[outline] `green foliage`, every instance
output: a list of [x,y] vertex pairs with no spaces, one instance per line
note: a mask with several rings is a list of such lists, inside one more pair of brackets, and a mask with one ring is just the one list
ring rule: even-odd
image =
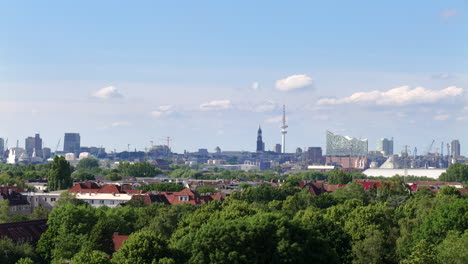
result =
[[331,184],[346,184],[352,181],[352,176],[350,172],[346,172],[342,170],[338,169],[337,169],[327,173],[328,183]]
[[110,264],[111,262],[109,258],[106,253],[96,250],[92,250],[94,251],[81,251],[74,256],[71,260],[71,264]]
[[343,201],[349,199],[357,199],[367,203],[368,199],[369,199],[368,194],[364,190],[362,185],[358,183],[353,182],[349,182],[346,186],[338,188],[332,193],[333,197],[339,201]]
[[99,162],[97,159],[91,158],[84,158],[80,160],[76,167],[78,170],[81,169],[90,169],[99,167]]
[[79,169],[72,173],[72,178],[77,179],[81,180],[79,181],[94,180],[95,178],[95,176],[91,173],[90,173],[83,169]]
[[456,163],[450,165],[446,172],[442,174],[439,178],[439,180],[443,181],[460,182],[464,182],[468,181],[468,164]]
[[439,192],[439,195],[452,195],[458,197],[462,196],[461,195],[460,191],[454,186],[446,185],[442,187]]
[[3,264],[14,264],[22,258],[34,258],[35,254],[34,255],[34,250],[32,246],[26,243],[22,244],[16,244],[8,237],[5,236],[0,238],[0,262]]
[[39,207],[35,208],[33,212],[30,217],[32,218],[30,219],[47,219],[48,217],[49,212],[46,208],[42,206],[37,206]]
[[17,261],[16,264],[33,264],[35,263],[31,258],[27,257],[26,258],[22,258]]
[[148,184],[139,186],[138,189],[146,191],[161,191],[178,192],[184,189],[185,188],[183,185],[176,183],[158,183],[156,184]]
[[133,164],[131,164],[128,162],[121,162],[118,167],[119,171],[121,171],[124,176],[139,177],[154,177],[157,175],[162,173],[162,171],[154,166],[147,162],[137,162]]
[[443,263],[460,264],[468,263],[468,230],[465,230],[464,233],[461,233],[453,231],[449,231],[446,238],[435,248],[437,259],[439,263]]
[[112,181],[117,181],[122,180],[122,177],[117,173],[113,172],[111,173],[110,173],[105,176],[105,180]]
[[51,166],[51,168],[48,174],[48,190],[53,191],[57,190],[61,190],[69,188],[72,186],[71,171],[70,165],[68,161],[66,161],[64,157],[60,156],[55,156]]
[[10,219],[9,202],[9,200],[1,200],[0,203],[0,223],[4,223],[9,221]]
[[59,207],[67,204],[78,205],[83,205],[86,203],[83,201],[75,198],[75,194],[68,191],[65,191],[60,194],[59,198],[55,204],[56,207]]
[[113,255],[112,262],[120,264],[149,263],[160,263],[161,259],[165,259],[163,263],[171,263],[167,260],[172,258],[172,251],[168,247],[167,240],[158,235],[149,232],[141,231],[135,233],[131,235],[127,241],[125,241],[123,247]]

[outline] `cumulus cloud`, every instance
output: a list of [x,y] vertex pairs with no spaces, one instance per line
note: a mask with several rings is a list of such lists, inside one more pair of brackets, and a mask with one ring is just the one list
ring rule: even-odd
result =
[[207,103],[204,103],[199,106],[200,109],[204,111],[214,110],[218,110],[229,109],[231,106],[231,101],[229,100],[214,100]]
[[449,19],[458,16],[460,13],[460,11],[456,9],[444,9],[439,12],[439,17],[443,19]]
[[156,117],[160,117],[169,115],[173,113],[173,110],[174,106],[172,105],[163,105],[158,107],[157,110],[152,111],[151,114],[152,116]]
[[417,87],[413,89],[407,86],[404,86],[396,88],[383,92],[379,91],[361,92],[355,93],[348,97],[340,98],[327,98],[321,99],[316,103],[319,105],[335,105],[339,104],[362,103],[381,105],[409,105],[413,104],[436,103],[450,98],[454,98],[463,94],[464,90],[462,88],[451,86],[441,90],[428,90],[422,87]]
[[451,117],[450,116],[446,114],[440,114],[438,115],[437,115],[433,117],[434,119],[434,120],[438,121],[442,121],[447,120]]
[[93,96],[101,99],[120,98],[124,97],[123,96],[116,88],[112,86],[107,86],[109,87],[105,87],[97,91],[92,94]]
[[304,74],[299,74],[297,75],[292,75],[280,80],[277,80],[275,86],[277,90],[284,91],[290,91],[304,88],[312,86],[313,82],[312,78]]
[[259,90],[260,86],[259,82],[255,81],[257,82],[253,82],[251,86],[251,89],[255,91],[258,90]]

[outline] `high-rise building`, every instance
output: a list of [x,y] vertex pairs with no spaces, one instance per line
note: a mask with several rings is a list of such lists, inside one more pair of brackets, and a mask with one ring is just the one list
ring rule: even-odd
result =
[[34,151],[35,145],[35,137],[27,137],[25,140],[25,151],[29,158],[30,157],[31,157]]
[[64,140],[64,147],[63,151],[66,153],[79,153],[80,149],[80,134],[78,133],[65,133]]
[[323,164],[322,148],[320,147],[309,147],[307,150],[306,155],[306,159],[309,164]]
[[327,143],[326,154],[328,156],[366,156],[368,152],[368,139],[359,139],[341,135],[335,134],[327,130],[326,139],[326,145]]
[[453,140],[451,143],[451,156],[455,158],[459,157],[460,155],[460,144],[459,140]]
[[263,152],[265,147],[264,142],[262,140],[262,131],[260,125],[258,131],[257,135],[256,150],[258,152]]
[[42,144],[42,139],[39,134],[35,134],[35,141],[34,145],[36,156],[37,157],[43,157]]
[[384,152],[384,153],[386,156],[393,155],[393,138],[391,139],[384,138],[377,140],[376,149],[378,151]]
[[274,150],[276,153],[281,153],[282,149],[282,148],[281,144],[276,144]]

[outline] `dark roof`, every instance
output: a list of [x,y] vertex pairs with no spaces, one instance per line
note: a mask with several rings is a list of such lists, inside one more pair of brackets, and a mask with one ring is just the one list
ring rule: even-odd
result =
[[46,223],[48,219],[42,219],[36,220],[25,221],[6,223],[0,224],[0,237],[6,236],[10,238],[15,242],[19,243],[23,242],[36,243],[39,239],[42,234],[46,231],[47,227]]

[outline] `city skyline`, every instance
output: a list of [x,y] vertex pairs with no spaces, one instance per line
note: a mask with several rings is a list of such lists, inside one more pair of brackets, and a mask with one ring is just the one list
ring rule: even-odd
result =
[[49,6],[38,3],[9,3],[0,21],[0,90],[3,96],[0,102],[0,137],[9,139],[9,147],[36,133],[41,133],[44,145],[53,149],[65,132],[79,132],[84,146],[104,146],[108,150],[144,149],[153,141],[155,145],[165,144],[166,136],[172,137],[171,148],[180,153],[205,148],[213,151],[217,145],[223,150],[255,150],[255,133],[260,123],[267,150],[274,150],[275,144],[281,143],[282,104],[287,106],[288,129],[286,151],[293,153],[296,147],[325,147],[325,130],[370,141],[369,149],[375,149],[374,142],[380,138],[395,138],[394,149],[398,154],[407,144],[422,151],[434,140],[448,143],[455,139],[460,141],[462,155],[468,156],[468,120],[466,28],[467,19],[464,1],[426,1],[422,4],[397,1],[376,5],[371,1],[344,3],[338,9],[331,3],[297,2],[289,5],[261,2],[220,3],[216,2],[175,4],[143,1],[138,4],[85,1],[75,4],[50,1]]

